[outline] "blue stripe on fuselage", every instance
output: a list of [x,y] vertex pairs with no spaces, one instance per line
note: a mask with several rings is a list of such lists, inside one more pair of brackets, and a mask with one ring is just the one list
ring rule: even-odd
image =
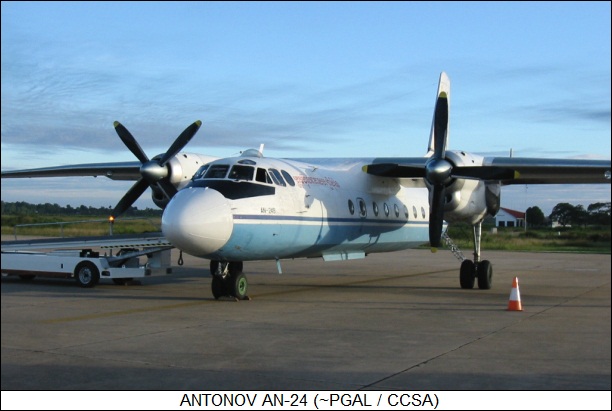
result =
[[208,257],[213,259],[246,261],[282,258],[313,257],[321,256],[323,252],[342,252],[361,251],[369,253],[394,251],[417,247],[428,240],[428,221],[410,222],[404,219],[332,218],[271,215],[234,215],[234,228],[230,239],[219,251]]

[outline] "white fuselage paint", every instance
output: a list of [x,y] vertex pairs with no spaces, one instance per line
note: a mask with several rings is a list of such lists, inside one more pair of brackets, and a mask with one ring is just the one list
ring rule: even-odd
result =
[[396,179],[371,176],[362,171],[362,166],[369,163],[369,159],[349,160],[326,160],[313,164],[306,161],[285,160],[259,157],[238,157],[216,160],[207,166],[228,165],[228,170],[241,163],[268,171],[274,169],[291,178],[285,178],[285,185],[252,180],[248,181],[225,178],[201,178],[197,172],[193,182],[181,190],[166,207],[162,220],[162,229],[166,237],[180,249],[195,256],[222,261],[240,261],[311,257],[322,257],[328,259],[346,259],[363,257],[369,253],[396,251],[416,247],[428,241],[428,222],[429,216],[428,193],[426,187],[408,187],[400,185]]

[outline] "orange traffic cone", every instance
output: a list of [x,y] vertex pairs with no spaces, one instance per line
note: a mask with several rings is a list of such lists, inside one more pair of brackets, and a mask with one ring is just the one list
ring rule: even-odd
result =
[[512,288],[510,295],[507,311],[522,311],[522,307],[521,302],[519,289],[518,282],[518,277],[514,277]]

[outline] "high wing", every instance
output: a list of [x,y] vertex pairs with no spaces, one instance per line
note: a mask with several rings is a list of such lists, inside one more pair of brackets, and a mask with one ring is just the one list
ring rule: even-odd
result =
[[[487,181],[500,181],[503,185],[522,184],[597,184],[610,182],[610,162],[606,160],[582,160],[539,158],[501,157],[485,157],[483,166],[461,166],[453,167],[452,178],[481,179]],[[7,171],[2,171],[2,178],[72,177],[85,176],[103,176],[113,180],[137,180],[141,177],[140,162],[92,163]],[[369,174],[382,177],[401,178],[425,178],[425,164],[429,159],[425,157],[414,157],[412,158],[383,158],[375,159],[371,164],[364,166],[364,170]]]
[[141,176],[140,168],[141,163],[133,161],[131,162],[97,163],[80,164],[30,169],[7,171],[2,171],[2,178],[23,178],[46,177],[57,177],[102,176],[107,177],[113,180],[138,180]]
[[[484,157],[482,165],[469,166],[453,165],[450,177],[454,178],[477,179],[492,182],[498,182],[503,185],[522,184],[593,184],[610,183],[610,161],[604,160],[584,160],[510,157]],[[368,174],[384,177],[401,178],[426,178],[425,168],[429,158],[381,158],[373,160],[372,164],[363,167]]]

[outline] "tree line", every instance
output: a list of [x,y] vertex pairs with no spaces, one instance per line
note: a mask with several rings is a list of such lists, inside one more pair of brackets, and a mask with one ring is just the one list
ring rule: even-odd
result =
[[564,227],[569,226],[585,226],[596,225],[600,226],[611,225],[611,202],[600,202],[591,204],[585,209],[583,205],[573,205],[569,203],[558,203],[553,209],[547,220],[540,208],[536,206],[526,209],[526,219],[528,227],[540,227],[546,225],[550,221],[555,221],[560,225]]
[[[1,215],[30,215],[34,214],[47,215],[68,215],[73,216],[77,215],[88,216],[109,216],[113,208],[84,206],[72,207],[71,205],[61,206],[56,203],[32,204],[25,202],[7,202],[1,201]],[[139,210],[136,206],[131,206],[126,212],[121,215],[125,217],[154,217],[161,216],[163,210],[157,209],[147,208],[143,210]]]

